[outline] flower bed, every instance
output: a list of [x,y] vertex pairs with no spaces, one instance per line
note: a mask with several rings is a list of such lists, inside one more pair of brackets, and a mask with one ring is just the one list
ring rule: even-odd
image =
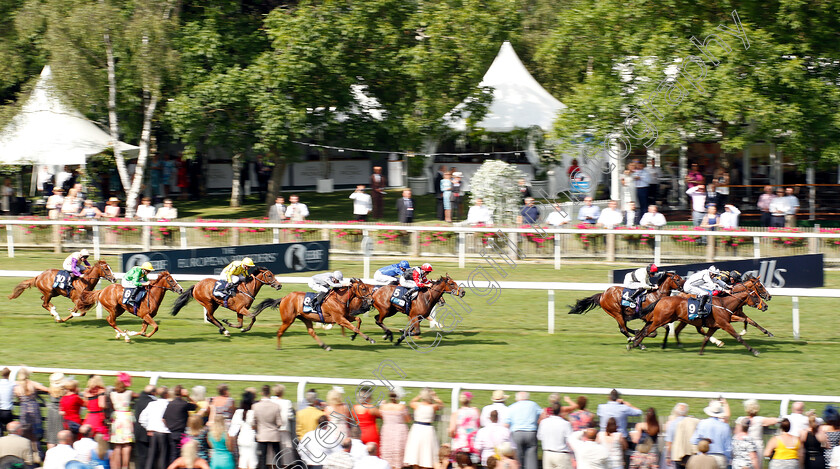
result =
[[[268,228],[264,227],[256,226],[249,227],[241,227],[237,230],[242,233],[261,233],[267,231]],[[259,224],[266,223],[270,222],[267,217],[256,219],[258,218],[245,218],[237,220],[238,223]]]
[[[681,234],[679,235],[675,235],[671,237],[673,241],[679,244],[686,245],[694,245],[698,244],[703,237],[700,235],[689,235]],[[698,226],[697,227],[685,225],[683,226],[679,226],[672,228],[672,230],[679,231],[708,231]]]
[[[429,232],[431,231],[424,231],[419,234],[420,245],[425,247],[429,246],[433,244],[443,243],[447,243],[447,244],[453,240],[457,234],[455,232],[439,231]],[[403,232],[396,232],[399,233],[405,233]]]
[[[825,238],[821,241],[828,246],[836,248],[840,248],[840,237],[838,238]],[[822,228],[818,231],[821,233],[835,234],[840,235],[840,228]]]
[[584,231],[591,229],[596,229],[595,225],[584,223],[582,223],[575,226],[575,228],[585,232],[580,233],[576,234],[577,237],[584,246],[586,248],[593,246],[603,239],[605,235],[603,234],[595,234],[587,233]]
[[342,225],[347,225],[347,228],[337,228],[332,230],[333,234],[341,241],[350,242],[358,241],[362,237],[363,233],[363,229],[348,228],[351,226],[360,223],[356,220],[349,221],[336,223]]
[[770,227],[769,231],[778,235],[770,238],[774,244],[786,247],[801,247],[806,245],[807,239],[805,238],[784,237],[783,233],[799,233],[802,231],[798,228],[778,227]]
[[[525,238],[529,241],[533,243],[539,248],[543,247],[547,241],[553,241],[553,235],[549,234],[544,237],[535,233],[529,232],[523,234]],[[520,228],[529,229],[533,228],[530,224],[520,225]]]
[[621,234],[622,239],[630,244],[637,245],[639,244],[647,246],[653,243],[654,235],[645,233],[645,228],[637,226],[631,227],[624,227],[620,226],[615,229],[630,232]]
[[[119,235],[130,234],[135,233],[141,230],[141,227],[135,226],[128,226],[115,225],[111,226],[107,226],[106,229],[108,232],[113,233]],[[133,220],[127,218],[109,218],[104,221],[117,222],[129,222]]]
[[[733,248],[744,245],[752,245],[754,242],[753,237],[747,234],[735,234],[732,236],[719,237],[721,245]],[[724,228],[719,231],[738,233],[748,233],[748,230],[743,228]]]
[[196,228],[202,232],[204,237],[210,237],[214,235],[224,236],[231,230],[227,227],[223,226],[216,226],[220,223],[224,223],[228,220],[219,220],[197,218],[196,223],[203,223],[208,226],[203,226]]
[[[24,234],[36,234],[49,232],[52,228],[52,225],[38,225],[34,224],[32,225],[23,225],[24,230]],[[17,218],[17,220],[26,221],[47,221],[50,219],[47,217],[31,216],[21,216]]]

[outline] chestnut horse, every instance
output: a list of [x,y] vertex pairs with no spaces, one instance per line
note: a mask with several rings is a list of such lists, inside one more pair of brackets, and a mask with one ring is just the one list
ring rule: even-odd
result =
[[262,301],[249,316],[255,317],[266,308],[278,307],[281,317],[282,323],[277,333],[277,349],[281,350],[281,338],[294,321],[299,318],[305,325],[310,336],[326,351],[332,350],[316,334],[313,327],[313,322],[322,322],[328,324],[338,324],[343,327],[352,330],[354,334],[359,334],[373,345],[375,341],[360,331],[353,323],[354,315],[362,314],[370,309],[371,303],[371,288],[359,279],[352,278],[349,286],[334,288],[327,296],[321,304],[322,318],[314,311],[303,313],[303,303],[305,296],[305,292],[293,292],[280,299],[269,299]]
[[[692,320],[688,320],[688,302],[686,298],[677,296],[661,298],[646,309],[652,311],[645,318],[646,324],[635,336],[632,343],[633,347],[638,347],[644,338],[657,328],[677,320],[699,327],[707,326],[708,330],[705,335],[699,353],[703,354],[705,347],[712,334],[719,329],[725,330],[757,357],[760,353],[748,345],[730,324],[737,310],[745,304],[758,307],[761,311],[766,311],[767,305],[757,293],[754,284],[750,285],[744,284],[745,289],[726,297],[711,297],[712,313],[705,317]],[[628,350],[632,347],[628,344]]]
[[[226,305],[223,299],[212,294],[217,279],[211,278],[204,279],[188,289],[177,298],[170,314],[174,317],[193,297],[203,306],[205,316],[212,324],[218,327],[220,334],[229,337],[231,333],[213,316],[219,306],[223,306],[237,313],[238,325],[234,326],[226,320],[222,320],[226,326],[239,328],[243,332],[248,332],[252,327],[255,321],[255,316],[248,312],[263,284],[279,290],[283,287],[270,270],[264,267],[256,266],[249,269],[247,278],[241,282],[237,288],[236,293],[229,298]],[[249,325],[243,328],[243,319],[246,315],[252,318]]]
[[[126,311],[135,314],[122,301],[124,289],[120,284],[107,285],[104,289],[83,293],[80,303],[88,310],[97,300],[109,313],[107,322],[116,332],[116,338],[124,337],[126,342],[130,342],[130,337],[138,334],[144,337],[151,337],[158,329],[158,325],[153,319],[156,315],[163,300],[165,293],[170,290],[181,294],[183,289],[168,271],[163,271],[148,285],[146,294],[138,305],[136,314],[143,322],[141,332],[122,330],[116,326],[116,318]],[[152,325],[152,331],[146,334],[148,325]]]
[[[79,312],[78,303],[82,293],[92,291],[101,277],[111,282],[115,282],[116,280],[111,269],[104,260],[98,260],[79,277],[73,280],[71,289],[53,289],[54,280],[59,269],[48,269],[35,277],[22,282],[15,287],[8,299],[14,299],[18,297],[27,289],[34,285],[42,292],[42,307],[49,312],[58,323],[65,322],[73,317],[84,316],[86,311]],[[51,299],[60,296],[68,297],[75,305],[68,311],[72,313],[62,320],[55,307],[51,303]]]
[[[674,272],[668,271],[659,277],[657,290],[647,294],[638,314],[634,308],[621,305],[623,286],[613,286],[598,294],[578,300],[568,314],[582,314],[599,306],[610,316],[614,318],[618,324],[621,333],[631,341],[631,335],[636,335],[637,331],[628,328],[626,324],[632,319],[642,319],[644,315],[641,310],[654,303],[658,299],[669,296],[673,290],[680,290],[686,281]],[[650,337],[656,337],[654,332]]]

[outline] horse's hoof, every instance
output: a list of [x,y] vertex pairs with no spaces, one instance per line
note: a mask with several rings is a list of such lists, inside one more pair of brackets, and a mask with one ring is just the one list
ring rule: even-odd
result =
[[226,337],[230,337],[230,335],[229,331],[225,330],[221,333],[221,334]]
[[758,357],[760,354],[761,353],[757,350],[754,350],[753,353],[754,356]]
[[331,352],[331,347],[327,346],[326,347],[325,345],[324,350],[329,352],[330,350]]
[[642,344],[643,345],[639,345],[639,349],[642,350],[646,350],[646,346]]
[[775,337],[774,334],[768,332],[767,336],[771,338]]
[[627,346],[626,344],[626,349],[628,352],[632,350],[633,346],[633,344],[632,343],[628,341]]
[[648,335],[648,337],[655,338],[657,336],[658,332],[656,331],[653,332]]
[[721,341],[722,342],[715,343],[716,347],[721,348],[723,348],[725,344]]
[[371,344],[375,344],[375,340],[371,339],[369,339],[369,341]]
[[747,330],[746,329],[742,330],[739,334],[739,335],[743,336],[747,334]]

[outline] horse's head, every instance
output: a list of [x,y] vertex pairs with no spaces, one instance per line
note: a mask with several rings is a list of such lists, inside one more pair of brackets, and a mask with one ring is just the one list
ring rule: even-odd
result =
[[447,274],[439,279],[438,283],[443,285],[443,291],[448,292],[455,296],[461,297],[465,297],[465,289],[462,288]]
[[99,277],[104,278],[113,283],[117,281],[109,265],[105,261],[100,259],[94,264],[94,268],[98,268],[99,272]]
[[258,266],[254,266],[249,269],[248,275],[252,277],[259,282],[266,285],[270,286],[276,290],[280,290],[282,288],[282,284],[278,281],[272,272],[268,269],[264,267]]
[[669,291],[674,290],[682,290],[685,280],[675,272],[671,271],[667,271],[659,278],[658,285],[659,289],[664,289]]
[[768,310],[768,304],[761,298],[760,294],[755,291],[751,289],[748,293],[746,304],[749,306],[756,308],[763,312]]
[[365,283],[359,278],[351,278],[349,289],[354,296],[368,300],[372,300],[372,296],[373,292],[371,286]]
[[768,301],[772,299],[772,297],[767,290],[759,278],[755,277],[750,274],[743,277],[743,283],[746,287],[751,289],[757,293],[763,300]]
[[183,292],[184,290],[180,285],[168,271],[162,271],[158,276],[154,284],[154,285],[174,292],[179,294]]

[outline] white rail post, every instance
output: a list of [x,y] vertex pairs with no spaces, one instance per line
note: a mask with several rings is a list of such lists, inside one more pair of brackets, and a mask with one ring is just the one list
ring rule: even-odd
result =
[[[98,225],[93,225],[92,228],[93,241],[94,259],[100,259],[100,230]],[[99,318],[98,314],[96,318]]]
[[275,244],[279,244],[280,242],[280,229],[278,228],[273,228],[273,243]]
[[297,389],[297,402],[301,402],[305,401],[306,387],[307,382],[304,380],[302,380],[298,382]]
[[8,257],[13,258],[15,257],[14,248],[13,225],[6,225],[7,235],[7,241]]
[[459,407],[459,399],[461,390],[460,386],[456,386],[452,388],[451,397],[451,412],[453,413],[457,411]]
[[187,228],[184,226],[179,226],[180,245],[182,249],[187,249],[188,247],[187,234]]
[[466,233],[460,232],[458,235],[458,250],[459,268],[464,269],[465,267],[466,243]]
[[762,238],[754,235],[753,240],[754,244],[753,255],[754,258],[758,259],[761,257],[760,248],[760,243]]
[[658,265],[661,264],[661,247],[662,235],[654,235],[654,263]]
[[799,297],[794,296],[792,299],[792,303],[793,307],[792,310],[792,318],[793,336],[797,341],[800,337],[800,333],[799,310]]
[[557,270],[561,269],[562,239],[562,235],[557,232],[554,236],[554,268]]
[[370,276],[370,257],[372,248],[371,241],[369,234],[369,230],[363,230],[363,239],[361,245],[363,252],[363,260],[364,264],[363,271],[363,277],[369,280]]
[[555,328],[555,294],[554,290],[548,290],[548,334],[554,334]]
[[150,376],[149,380],[149,384],[152,385],[157,385],[157,383],[160,377],[159,373],[154,373]]
[[142,238],[143,250],[147,251],[151,250],[151,226],[142,226]]
[[96,318],[98,319],[102,319],[103,317],[103,309],[101,303],[98,303],[97,301],[96,314]]

